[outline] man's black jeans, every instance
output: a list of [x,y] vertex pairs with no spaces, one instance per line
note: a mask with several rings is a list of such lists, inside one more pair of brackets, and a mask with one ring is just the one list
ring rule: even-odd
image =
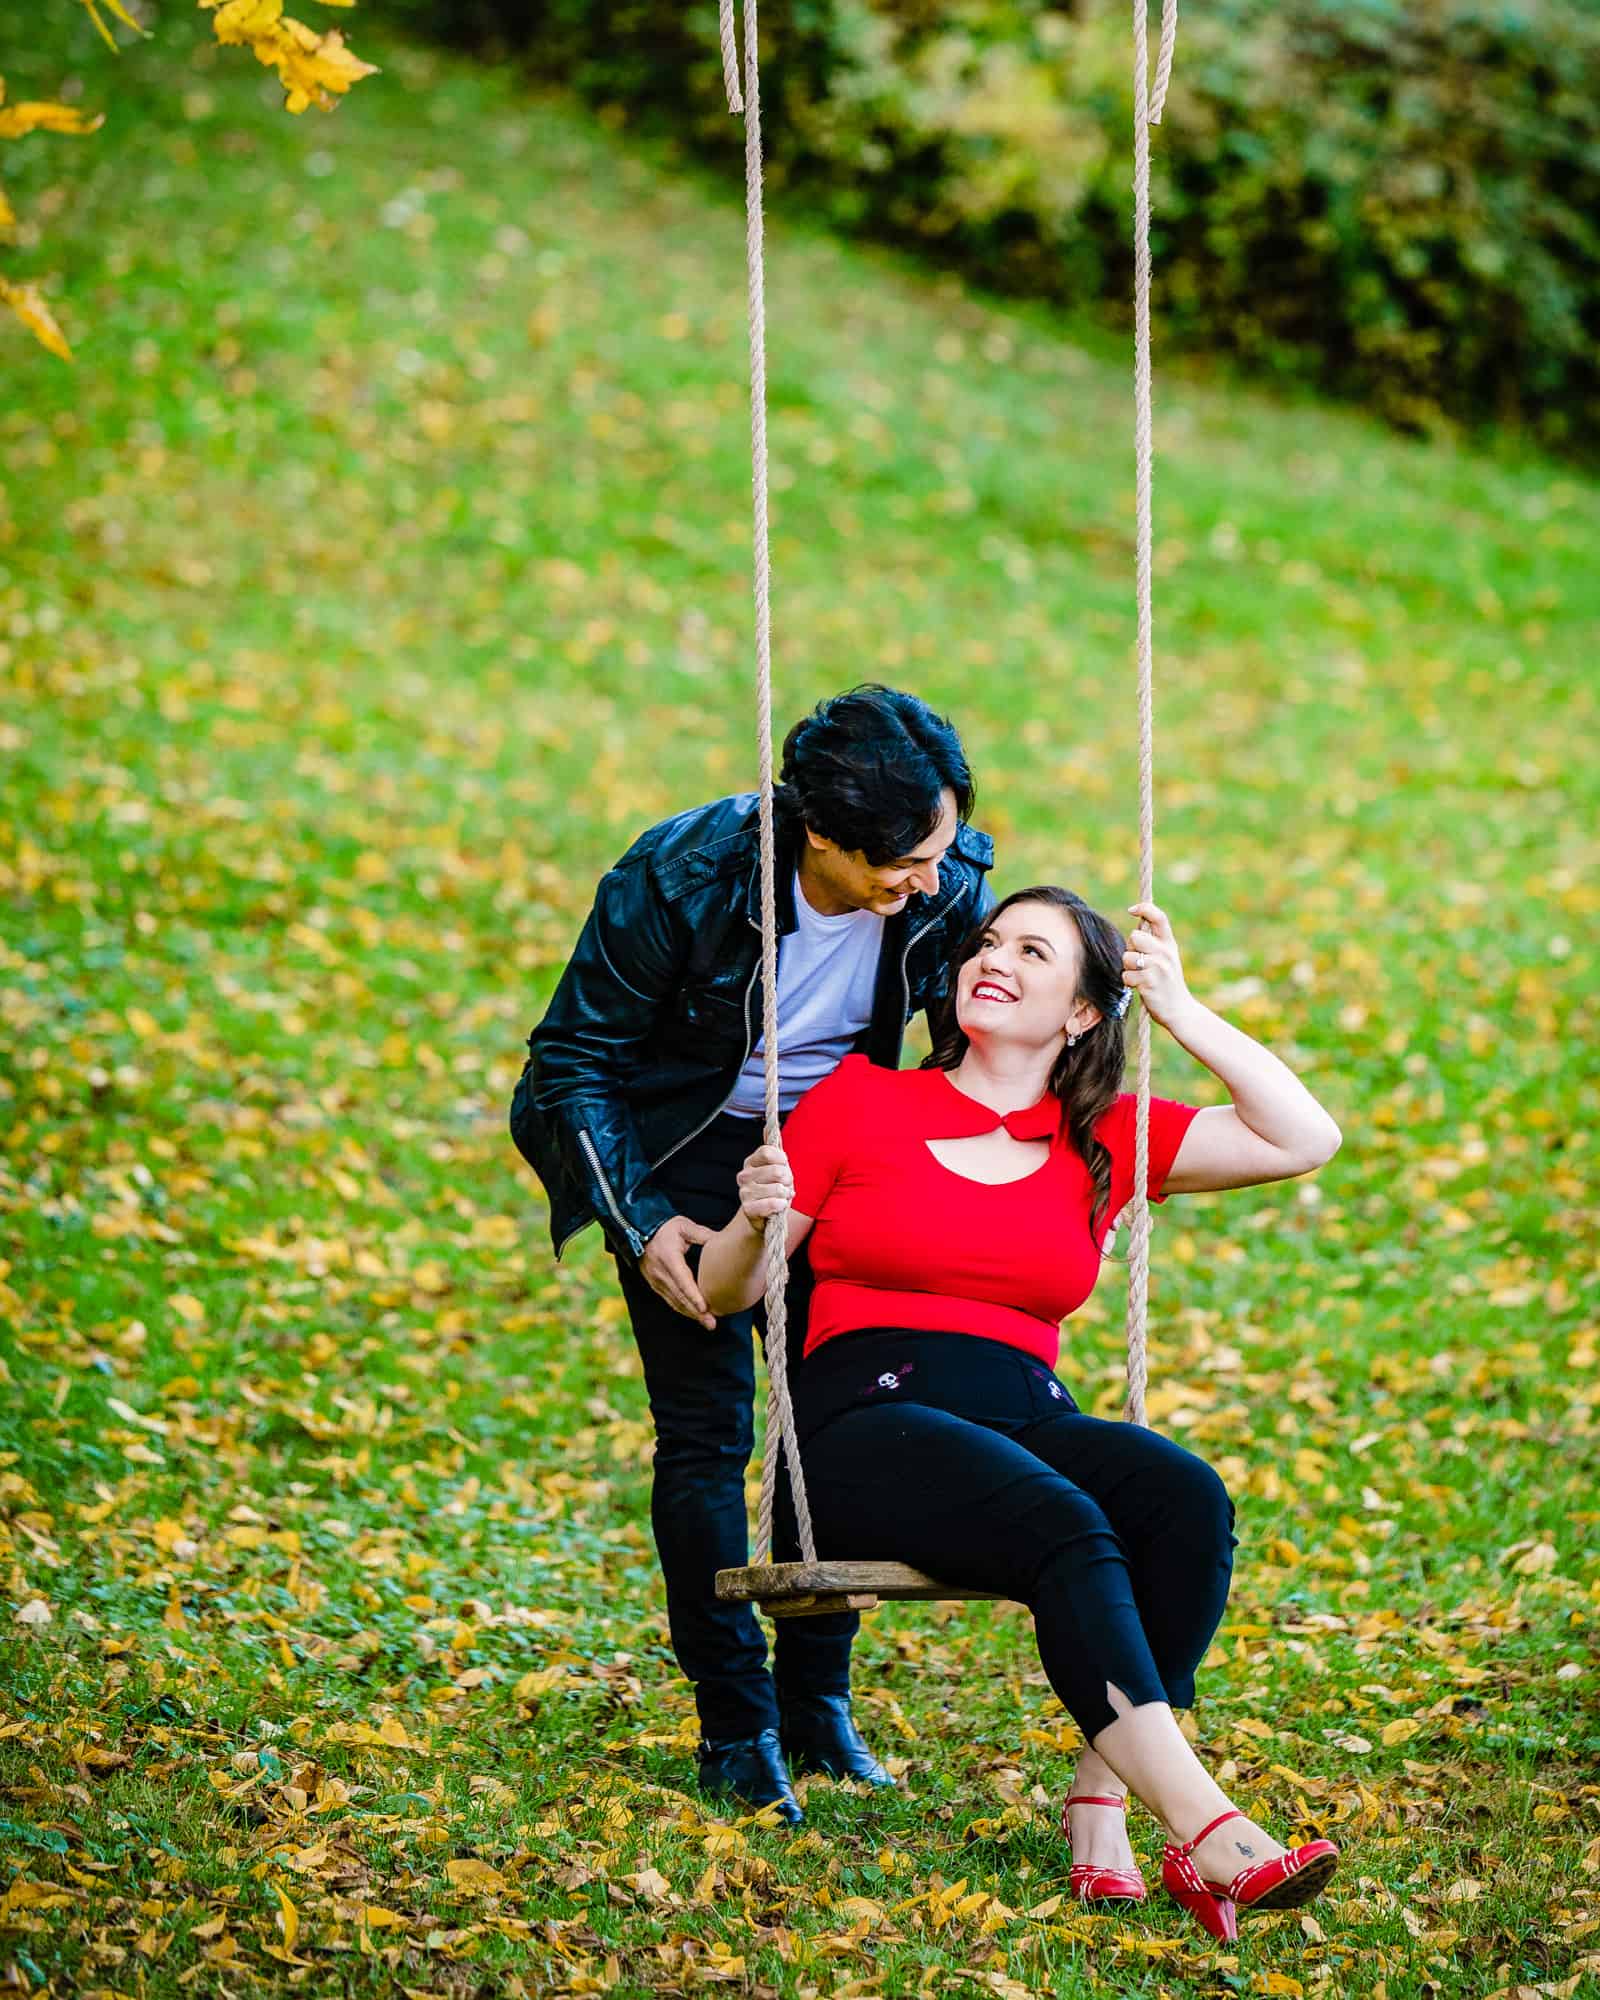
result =
[[[722,1319],[712,1331],[671,1309],[628,1260],[618,1258],[618,1274],[640,1353],[657,1437],[651,1518],[666,1585],[671,1642],[681,1670],[694,1686],[703,1736],[720,1739],[750,1736],[778,1721],[778,1696],[847,1694],[850,1650],[860,1619],[854,1614],[783,1620],[777,1626],[773,1675],[760,1622],[750,1606],[719,1603],[714,1594],[715,1572],[749,1562],[744,1473],[753,1449],[753,1325],[764,1327],[764,1308]],[[738,1209],[736,1173],[762,1139],[762,1121],[723,1115],[663,1165],[654,1178],[682,1215],[720,1229]],[[810,1289],[810,1269],[802,1255],[793,1269],[788,1296],[790,1372],[803,1346]],[[787,1479],[778,1491],[774,1539],[780,1559],[796,1552]]]

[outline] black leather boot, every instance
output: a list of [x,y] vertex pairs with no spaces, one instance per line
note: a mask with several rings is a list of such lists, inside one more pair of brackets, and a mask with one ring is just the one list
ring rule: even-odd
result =
[[790,1825],[801,1823],[804,1815],[793,1791],[783,1757],[778,1731],[770,1726],[754,1736],[720,1740],[701,1740],[698,1761],[699,1779],[702,1789],[713,1797],[734,1797],[756,1810],[776,1803],[781,1818]]
[[893,1787],[896,1781],[869,1749],[854,1722],[848,1695],[780,1697],[782,1749],[795,1773],[814,1772],[883,1787]]

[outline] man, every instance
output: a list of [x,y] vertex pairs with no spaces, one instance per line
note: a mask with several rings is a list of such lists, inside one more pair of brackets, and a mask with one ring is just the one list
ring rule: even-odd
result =
[[[718,1320],[708,1312],[694,1273],[698,1247],[738,1209],[736,1173],[762,1136],[759,848],[757,797],[743,793],[685,812],[646,831],[606,875],[530,1050],[511,1108],[511,1135],[547,1189],[556,1254],[590,1220],[602,1225],[632,1319],[657,1434],[652,1509],[675,1657],[695,1689],[702,1734],[698,1766],[703,1787],[801,1819],[786,1767],[892,1784],[855,1729],[848,1694],[855,1614],[782,1621],[772,1676],[754,1610],[715,1599],[715,1571],[748,1562],[744,1475],[753,1444],[751,1314]],[[966,825],[974,789],[957,732],[913,695],[867,684],[823,703],[787,735],[776,794],[780,1114],[854,1049],[897,1068],[906,1022],[944,997],[952,944],[991,906],[992,841]],[[803,1336],[810,1274],[801,1259],[788,1294],[796,1354]]]

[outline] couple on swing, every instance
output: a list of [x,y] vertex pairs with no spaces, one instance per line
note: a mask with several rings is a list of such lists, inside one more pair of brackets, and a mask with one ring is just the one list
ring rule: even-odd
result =
[[[1067,889],[1044,885],[994,901],[991,840],[968,825],[974,783],[956,730],[912,694],[866,685],[822,703],[784,741],[778,801],[780,1148],[763,1146],[757,799],[746,793],[683,813],[645,832],[607,874],[540,1026],[512,1103],[511,1134],[547,1189],[556,1252],[591,1219],[603,1226],[640,1351],[657,1438],[652,1509],[675,1655],[697,1694],[702,1786],[799,1821],[790,1770],[893,1784],[854,1726],[848,1693],[854,1613],[780,1622],[772,1676],[755,1612],[714,1598],[715,1572],[748,1561],[744,1476],[753,1441],[751,1319],[761,1317],[764,1218],[788,1213],[792,1390],[820,1557],[898,1560],[1031,1608],[1043,1670],[1086,1742],[1063,1813],[1074,1893],[1087,1903],[1145,1898],[1123,1817],[1129,1791],[1165,1825],[1164,1884],[1217,1937],[1234,1936],[1236,1911],[1287,1908],[1318,1893],[1337,1857],[1325,1839],[1289,1849],[1230,1804],[1177,1726],[1229,1594],[1235,1509],[1205,1461],[1149,1429],[1083,1415],[1055,1371],[1060,1325],[1093,1291],[1107,1237],[1134,1186],[1134,1098],[1121,1090],[1128,995],[1228,1090],[1228,1107],[1151,1102],[1149,1196],[1266,1184],[1316,1170],[1341,1143],[1333,1119],[1277,1058],[1190,995],[1168,917],[1144,904],[1129,938]],[[926,1011],[933,1051],[921,1069],[898,1069],[905,1023]]]

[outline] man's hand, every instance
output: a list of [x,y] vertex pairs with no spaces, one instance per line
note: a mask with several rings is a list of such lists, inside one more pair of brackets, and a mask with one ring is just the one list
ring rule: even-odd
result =
[[713,1329],[717,1323],[686,1263],[685,1252],[688,1247],[706,1243],[715,1232],[683,1215],[670,1217],[651,1236],[639,1260],[639,1269],[654,1291],[678,1313],[698,1320],[705,1328]]

